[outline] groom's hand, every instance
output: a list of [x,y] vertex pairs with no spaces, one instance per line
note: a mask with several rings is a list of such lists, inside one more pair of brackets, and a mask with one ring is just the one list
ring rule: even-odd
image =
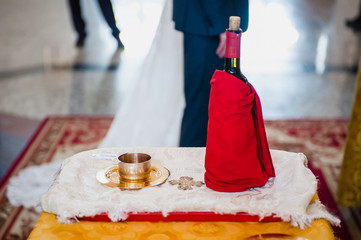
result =
[[219,44],[216,50],[216,55],[220,58],[224,58],[225,54],[226,46],[226,32],[222,32],[224,33],[219,34],[220,40]]

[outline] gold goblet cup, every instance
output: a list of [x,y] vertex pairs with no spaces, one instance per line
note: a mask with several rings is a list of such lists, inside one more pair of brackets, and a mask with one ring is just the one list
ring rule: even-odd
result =
[[151,166],[152,168],[151,161],[151,156],[147,154],[143,153],[127,153],[119,156],[118,159],[119,159],[118,168],[120,178],[127,181],[146,181],[150,176]]

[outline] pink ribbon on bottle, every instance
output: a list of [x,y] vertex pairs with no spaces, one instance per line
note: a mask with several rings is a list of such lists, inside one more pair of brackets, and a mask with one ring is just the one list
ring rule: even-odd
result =
[[225,57],[228,58],[240,58],[240,41],[241,33],[242,32],[238,33],[231,32],[227,30],[226,33],[226,48]]

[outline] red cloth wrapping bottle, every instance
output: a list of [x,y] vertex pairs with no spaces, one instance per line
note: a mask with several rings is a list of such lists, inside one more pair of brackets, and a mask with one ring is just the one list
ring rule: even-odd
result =
[[216,70],[211,80],[211,89],[209,105],[209,114],[208,131],[205,162],[206,173],[205,174],[205,180],[206,186],[214,190],[224,192],[236,192],[245,190],[254,187],[262,186],[268,181],[269,177],[275,177],[275,174],[265,131],[260,100],[254,88],[250,85],[252,90],[242,81],[236,77],[223,71]]

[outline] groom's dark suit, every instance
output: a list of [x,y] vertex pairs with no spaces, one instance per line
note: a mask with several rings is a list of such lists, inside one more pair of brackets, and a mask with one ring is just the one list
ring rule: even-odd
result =
[[230,16],[241,16],[241,27],[243,31],[247,31],[248,25],[249,4],[247,0],[174,0],[173,4],[173,19],[175,23],[175,28],[184,33],[184,70],[185,76],[184,87],[186,103],[182,123],[180,145],[182,147],[202,147],[206,146],[208,115],[208,105],[210,89],[210,82],[212,75],[216,69],[223,69],[224,60],[219,58],[215,53],[219,43],[219,34],[224,32],[228,26]]

